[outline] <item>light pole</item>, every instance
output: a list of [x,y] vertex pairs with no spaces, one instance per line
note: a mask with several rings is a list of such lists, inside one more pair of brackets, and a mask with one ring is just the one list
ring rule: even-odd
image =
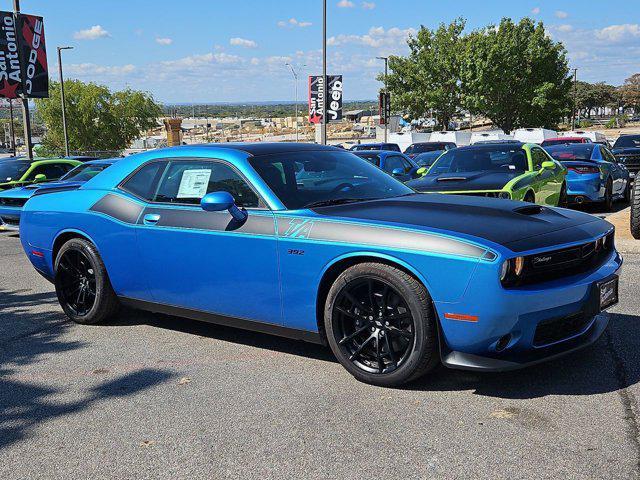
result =
[[572,130],[576,130],[576,126],[577,104],[577,68],[575,68],[574,71],[574,82],[573,103],[572,124]]
[[327,1],[323,0],[323,44],[322,48],[323,54],[323,112],[321,126],[321,145],[327,145],[327,110],[328,96],[327,73]]
[[[298,74],[294,68],[290,63],[284,64],[289,67],[292,73],[294,79],[295,111],[296,138],[296,142],[299,142],[299,125],[298,121],[299,117],[298,110]],[[303,65],[304,68],[307,65]]]
[[65,148],[65,156],[70,157],[68,134],[66,118],[66,110],[65,99],[64,84],[62,64],[61,51],[64,50],[69,50],[75,48],[70,46],[66,46],[62,47],[58,46],[57,48],[58,60],[59,72],[60,90],[61,98],[62,118],[64,138]]
[[388,100],[387,93],[388,91],[387,86],[388,64],[388,57],[376,57],[376,59],[383,60],[385,65],[384,80],[384,100],[383,104],[384,108],[384,112],[381,112],[385,115],[384,143],[387,143],[388,135],[388,124],[389,120],[386,115],[388,108],[386,104]]

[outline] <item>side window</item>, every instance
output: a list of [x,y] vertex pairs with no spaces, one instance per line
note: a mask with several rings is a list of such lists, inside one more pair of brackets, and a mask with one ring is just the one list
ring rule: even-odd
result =
[[157,202],[198,205],[202,197],[209,193],[217,191],[225,191],[231,193],[239,206],[248,207],[259,207],[258,197],[244,180],[229,166],[216,162],[190,161],[172,161],[164,173],[153,200]]
[[617,161],[615,157],[608,149],[604,147],[600,147],[602,156],[602,158],[606,161],[613,163],[617,163]]
[[47,180],[54,180],[58,179],[64,175],[73,166],[65,164],[47,164],[36,167],[29,176],[29,180],[33,180],[37,175],[42,174],[46,176]]
[[404,159],[396,155],[390,155],[385,159],[384,166],[383,170],[388,173],[392,173],[396,169],[400,169],[405,170]]
[[161,161],[156,161],[146,165],[139,170],[122,185],[121,188],[135,195],[148,201],[153,199],[155,187],[158,178],[161,172],[164,171],[167,162]]
[[549,160],[541,149],[537,148],[533,148],[532,151],[533,164],[534,170],[538,170],[542,168],[542,163],[545,161]]
[[409,173],[412,169],[413,167],[410,162],[409,163],[406,159],[402,158],[402,162],[404,166],[404,169],[405,173]]

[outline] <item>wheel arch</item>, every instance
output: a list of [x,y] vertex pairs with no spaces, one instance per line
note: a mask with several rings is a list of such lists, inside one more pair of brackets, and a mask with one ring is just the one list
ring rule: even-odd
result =
[[97,248],[96,242],[87,234],[79,230],[71,229],[67,229],[59,232],[54,240],[52,247],[52,267],[55,267],[55,262],[59,251],[64,244],[68,241],[75,238],[83,239],[93,244]]
[[321,274],[316,297],[316,320],[318,331],[324,343],[326,343],[326,334],[324,326],[324,307],[330,289],[338,276],[348,268],[361,263],[379,263],[391,266],[403,271],[412,276],[425,287],[430,294],[431,290],[429,284],[425,277],[409,264],[393,256],[376,252],[352,252],[336,258],[326,265]]

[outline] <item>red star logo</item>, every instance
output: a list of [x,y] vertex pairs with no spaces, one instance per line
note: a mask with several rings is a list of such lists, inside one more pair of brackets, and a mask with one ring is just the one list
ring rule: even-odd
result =
[[11,99],[18,98],[16,91],[20,83],[16,83],[12,85],[6,80],[3,80],[3,86],[0,90],[0,97],[7,98]]

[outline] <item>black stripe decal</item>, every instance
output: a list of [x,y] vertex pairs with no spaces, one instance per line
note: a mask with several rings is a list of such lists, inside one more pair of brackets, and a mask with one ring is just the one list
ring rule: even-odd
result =
[[138,224],[144,224],[144,216],[151,214],[155,214],[161,217],[154,226],[161,227],[180,228],[211,231],[223,231],[270,236],[275,236],[275,224],[273,216],[269,215],[250,214],[244,222],[238,222],[227,212],[207,212],[203,210],[193,210],[168,208],[148,207],[140,218]]
[[433,234],[400,230],[392,228],[332,222],[316,221],[308,219],[294,218],[280,220],[278,229],[279,236],[288,238],[303,239],[359,244],[390,248],[400,248],[435,253],[477,258],[486,258],[487,249],[479,247],[469,243]]
[[143,207],[137,203],[120,196],[112,194],[107,194],[94,204],[89,210],[92,211],[104,214],[114,218],[125,223],[135,224],[143,209]]

